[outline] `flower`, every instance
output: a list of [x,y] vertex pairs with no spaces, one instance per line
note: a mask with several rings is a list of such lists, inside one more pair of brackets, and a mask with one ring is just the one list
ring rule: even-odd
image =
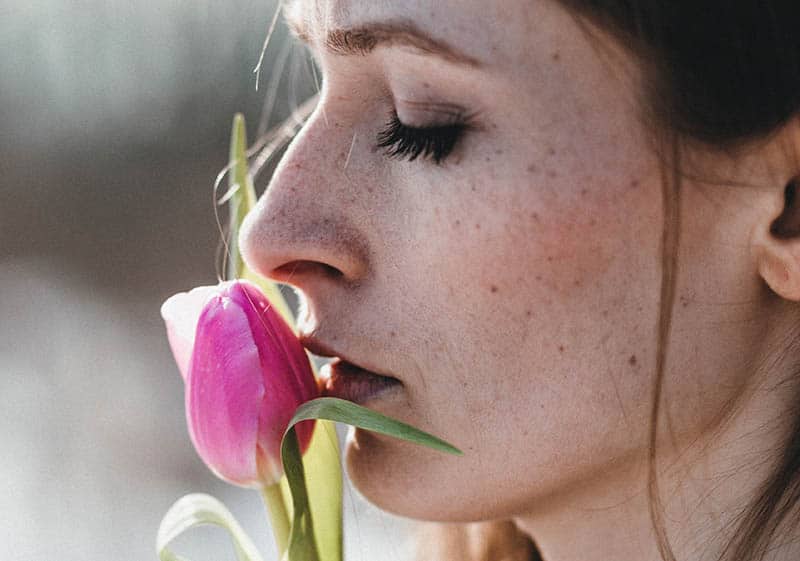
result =
[[[161,313],[166,323],[168,337],[176,362],[185,382],[186,413],[190,436],[199,455],[215,474],[233,484],[249,487],[265,487],[276,483],[283,473],[280,455],[281,440],[287,426],[299,405],[318,396],[319,391],[307,354],[292,330],[283,320],[260,290],[249,281],[236,280],[223,282],[216,286],[205,286],[172,296],[162,305]],[[305,450],[313,432],[313,420],[297,424],[296,431],[301,450]]]

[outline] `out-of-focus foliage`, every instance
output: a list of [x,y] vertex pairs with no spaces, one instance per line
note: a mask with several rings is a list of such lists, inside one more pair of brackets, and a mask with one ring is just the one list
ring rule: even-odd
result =
[[[273,121],[288,113],[291,99],[302,99],[314,90],[299,47],[295,64],[283,65],[287,32],[279,25],[268,50],[259,93],[252,73],[275,8],[274,0],[9,0],[0,4],[0,347],[0,477],[4,489],[0,496],[0,559],[19,561],[145,561],[155,559],[154,540],[160,518],[177,497],[198,490],[223,498],[270,559],[270,541],[259,496],[215,482],[192,450],[185,428],[182,383],[171,360],[158,307],[168,295],[196,284],[215,284],[214,256],[220,239],[213,213],[213,180],[227,162],[230,121],[235,112],[243,112],[256,131],[268,90],[278,87]],[[365,512],[366,506],[346,490],[344,516],[358,519],[348,537],[353,559],[403,560],[395,521]],[[196,561],[230,560],[232,552],[224,536],[200,530],[178,546]]]
[[[209,0],[152,0],[138,3],[120,0],[37,0],[13,2],[13,7],[0,8],[0,77],[0,101],[3,139],[20,147],[31,145],[40,147],[57,142],[68,150],[71,144],[82,143],[123,146],[185,141],[187,136],[227,127],[233,106],[247,105],[253,111],[259,101],[250,72],[258,60],[259,50],[276,5],[273,0],[230,0],[222,3]],[[285,31],[280,27],[272,39],[277,43],[285,42]]]

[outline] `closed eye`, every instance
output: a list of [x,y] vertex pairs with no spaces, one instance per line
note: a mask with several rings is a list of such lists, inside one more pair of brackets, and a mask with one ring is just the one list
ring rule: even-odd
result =
[[392,112],[390,119],[382,131],[377,135],[377,147],[385,149],[385,153],[390,157],[413,161],[419,157],[432,160],[435,164],[440,164],[452,151],[468,127],[467,123],[461,121],[445,125],[439,125],[428,127],[413,127],[403,124],[399,119],[396,112]]

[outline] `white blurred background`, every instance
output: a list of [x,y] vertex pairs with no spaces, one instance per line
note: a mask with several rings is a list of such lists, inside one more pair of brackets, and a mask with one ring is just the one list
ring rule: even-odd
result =
[[[298,46],[285,66],[286,30],[279,24],[268,49],[259,92],[252,73],[276,5],[270,0],[152,0],[135,3],[122,0],[3,0],[0,11],[0,349],[0,561],[155,561],[154,539],[160,519],[175,499],[189,492],[208,492],[225,501],[269,560],[276,559],[259,494],[219,483],[194,454],[185,428],[182,381],[172,361],[159,314],[160,303],[172,293],[216,282],[215,255],[219,239],[213,215],[212,183],[226,161],[230,122],[235,111],[245,112],[253,141],[255,131],[288,115],[288,98],[299,100],[314,91],[305,56]],[[408,522],[376,511],[347,486],[345,493],[345,545],[347,561],[403,561],[409,557]],[[225,534],[216,528],[200,528],[177,540],[174,549],[194,561],[222,561],[235,558]],[[274,89],[277,105],[265,112],[265,102]]]

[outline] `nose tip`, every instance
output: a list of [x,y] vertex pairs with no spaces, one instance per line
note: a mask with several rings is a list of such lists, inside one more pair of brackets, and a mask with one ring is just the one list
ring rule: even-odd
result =
[[310,278],[357,282],[367,274],[369,260],[367,247],[362,233],[343,216],[332,218],[311,216],[301,211],[296,202],[293,210],[285,207],[286,202],[268,192],[246,218],[240,231],[239,244],[243,258],[250,269],[270,279],[302,288],[305,281]]

